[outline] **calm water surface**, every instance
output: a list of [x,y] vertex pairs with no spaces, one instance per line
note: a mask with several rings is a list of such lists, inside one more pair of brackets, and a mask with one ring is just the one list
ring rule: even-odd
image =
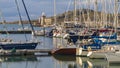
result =
[[[80,57],[66,56],[49,56],[45,54],[39,54],[39,56],[22,56],[6,57],[0,57],[0,68],[120,68],[120,65],[118,64],[112,65],[114,64],[110,65],[109,65],[107,61],[103,59],[89,59],[84,57]],[[42,43],[37,46],[37,49],[50,48],[50,49],[54,47],[56,45],[52,45],[55,43],[56,44],[59,42],[54,42],[54,43],[52,42],[57,40],[55,39],[54,39],[47,37],[40,36],[36,38],[42,42]],[[24,41],[26,40],[24,34],[10,34],[8,35],[0,35],[0,39],[2,36],[2,38],[6,37],[4,38],[10,38],[14,40],[15,41]],[[30,40],[31,40],[32,36],[31,38],[31,34],[27,34],[27,39]],[[8,26],[12,26],[14,29],[16,25],[10,25]],[[59,41],[62,42],[64,41]],[[1,25],[0,27],[2,27]],[[61,40],[60,38],[59,40]]]

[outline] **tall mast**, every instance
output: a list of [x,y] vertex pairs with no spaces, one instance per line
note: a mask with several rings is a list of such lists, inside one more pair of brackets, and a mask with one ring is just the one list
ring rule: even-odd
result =
[[64,21],[69,21],[68,17],[68,13],[70,6],[72,2],[72,0],[70,0],[68,4],[67,9],[65,12],[65,17]]
[[102,7],[101,14],[101,22],[102,26],[104,26],[103,19],[104,12],[103,9],[104,11],[103,5],[104,7],[104,2],[105,1],[101,0],[101,9]]
[[76,17],[77,19],[76,13],[77,5],[76,7],[77,0],[74,0],[74,18],[73,16],[75,24],[76,22]]
[[89,30],[90,28],[90,0],[88,0],[87,9],[87,21],[88,23],[87,24],[89,25],[87,26]]
[[95,0],[94,7],[94,15],[95,27],[97,27],[97,0]]
[[105,14],[104,19],[105,25],[107,28],[108,23],[107,18],[107,5],[105,0],[104,2],[104,16]]
[[117,29],[118,21],[118,0],[115,0],[114,7],[114,21],[115,33],[117,33]]
[[56,0],[54,0],[54,24],[56,25],[57,24],[56,19]]
[[22,0],[23,5],[27,15],[28,19],[29,22],[32,29],[33,35],[34,37],[35,35],[35,31],[33,27],[32,23],[29,16],[26,6],[24,2],[24,0]]
[[80,2],[79,7],[79,21],[82,25],[82,20],[80,19],[82,19],[81,15],[82,17],[81,10],[82,12],[81,7],[81,0],[79,0],[79,4]]

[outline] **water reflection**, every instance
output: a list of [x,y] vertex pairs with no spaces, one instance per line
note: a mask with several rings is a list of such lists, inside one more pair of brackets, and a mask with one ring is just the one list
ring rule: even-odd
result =
[[37,57],[33,55],[31,56],[12,56],[4,57],[0,57],[0,62],[14,62],[27,61],[37,61]]
[[120,65],[119,64],[109,65],[107,61],[103,59],[91,59],[84,57],[67,56],[57,56],[59,55],[55,56],[46,56],[42,55],[44,56],[16,56],[12,57],[14,56],[8,57],[0,57],[1,61],[0,64],[0,68],[120,68]]
[[37,64],[38,61],[36,56],[6,56],[2,57],[1,55],[0,60],[0,68],[31,68],[28,66],[32,66],[30,67],[34,68],[38,65]]
[[[60,68],[108,68],[109,66],[108,66],[108,62],[105,60],[104,59],[90,59],[86,57],[83,57],[81,58],[81,57],[75,57],[75,56],[54,56],[55,59],[56,59],[56,61],[58,64],[57,64],[57,67],[60,67]],[[61,66],[62,64],[63,66]],[[62,63],[60,64],[60,63]],[[59,66],[60,65],[60,66]]]

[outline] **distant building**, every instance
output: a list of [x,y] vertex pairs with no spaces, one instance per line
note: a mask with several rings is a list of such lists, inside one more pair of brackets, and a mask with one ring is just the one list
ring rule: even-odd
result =
[[51,25],[52,23],[52,19],[50,18],[46,18],[45,21],[46,25]]
[[41,17],[39,18],[39,22],[41,26],[45,25],[48,26],[46,25],[51,25],[52,19],[50,18],[46,18],[46,16],[44,12],[43,12]]
[[41,17],[39,18],[39,22],[41,26],[46,25],[45,20],[46,17],[44,12],[43,12]]

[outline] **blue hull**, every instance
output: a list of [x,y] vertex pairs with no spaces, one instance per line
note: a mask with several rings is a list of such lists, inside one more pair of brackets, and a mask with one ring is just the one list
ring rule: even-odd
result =
[[84,36],[74,35],[70,35],[69,37],[71,41],[75,44],[77,41],[78,40],[86,39],[90,39],[92,37],[90,35]]
[[74,44],[78,41],[77,40],[87,39],[94,38],[99,38],[112,39],[117,39],[117,34],[115,32],[113,35],[109,36],[99,36],[87,35],[83,36],[85,35],[81,36],[77,35],[70,35],[70,37],[69,35],[70,41],[71,39]]
[[100,40],[93,40],[96,41],[95,43],[82,46],[83,49],[87,49],[90,45],[91,49],[96,49],[94,50],[98,49],[101,49],[101,47],[108,44],[109,45],[120,45],[120,41],[107,42],[103,42]]
[[9,50],[14,48],[17,49],[35,49],[38,43],[32,43],[34,42],[30,43],[12,43],[0,44],[0,47],[5,50]]

